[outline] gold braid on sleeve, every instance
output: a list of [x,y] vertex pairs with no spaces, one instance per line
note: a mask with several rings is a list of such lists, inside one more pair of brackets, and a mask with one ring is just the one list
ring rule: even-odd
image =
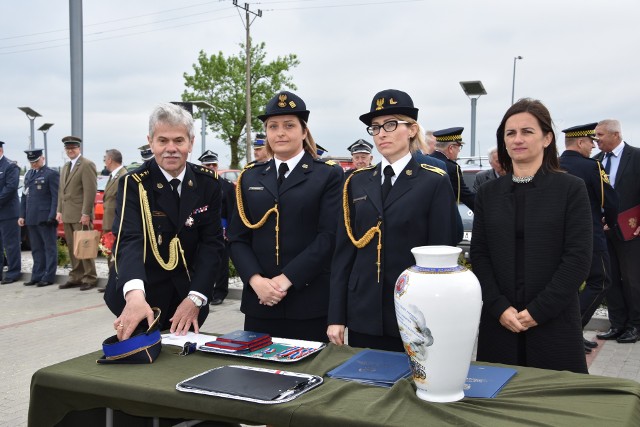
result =
[[[601,191],[601,202],[600,206],[603,210],[604,208],[605,195],[604,192],[604,185],[605,179],[608,181],[606,173],[601,169],[601,165],[599,161],[596,160],[598,166],[599,172],[600,183]],[[611,160],[610,158],[609,161]]]
[[251,224],[248,219],[245,212],[242,196],[241,182],[242,176],[246,170],[254,165],[247,165],[238,177],[237,183],[235,188],[236,200],[239,215],[244,225],[250,229],[257,229],[262,227],[266,222],[270,214],[275,212],[276,221],[275,230],[275,245],[276,265],[279,265],[279,216],[278,203],[276,202],[272,208],[268,210],[260,220],[255,224]]
[[381,252],[382,247],[380,226],[382,222],[380,219],[375,226],[370,228],[360,239],[356,240],[353,234],[350,222],[350,212],[348,194],[348,186],[350,181],[356,173],[371,168],[363,168],[355,171],[346,179],[343,189],[343,201],[344,223],[347,234],[354,246],[355,246],[360,250],[369,244],[376,234],[378,234],[377,257],[377,280],[380,284]]

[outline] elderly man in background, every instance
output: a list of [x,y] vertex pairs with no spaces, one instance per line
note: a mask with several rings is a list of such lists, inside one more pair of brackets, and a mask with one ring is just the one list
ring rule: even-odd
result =
[[[118,185],[119,180],[127,174],[127,169],[122,165],[123,159],[121,152],[116,149],[110,149],[105,152],[104,162],[106,170],[109,171],[109,177],[103,193],[103,222],[102,226],[103,230],[103,234],[112,233],[113,222],[115,218],[116,200]],[[113,253],[108,256],[109,267],[113,262]],[[106,287],[98,286],[98,292],[104,292]]]
[[[608,313],[611,326],[607,333],[597,334],[597,338],[607,340],[615,339],[620,343],[634,343],[640,339],[640,261],[640,227],[637,223],[621,222],[619,217],[616,228],[605,231],[611,263],[611,285],[606,294]],[[640,206],[640,149],[627,144],[623,139],[620,122],[611,119],[600,121],[595,129],[597,145],[601,151],[595,156],[602,164],[611,184],[618,195],[620,212]],[[621,233],[623,227],[628,228],[633,232],[627,241]]]
[[72,266],[67,283],[58,285],[60,289],[79,287],[82,291],[97,287],[97,277],[95,263],[95,259],[85,259],[79,260],[73,255],[74,239],[74,231],[84,229],[93,229],[92,219],[93,221],[95,199],[97,191],[97,174],[95,164],[90,160],[82,156],[80,148],[81,138],[74,136],[67,136],[62,139],[69,161],[65,163],[61,171],[56,220],[63,223],[64,227],[65,239],[69,248],[69,254]]
[[491,169],[479,172],[476,174],[474,183],[473,187],[473,191],[477,193],[479,186],[486,182],[504,175],[505,173],[500,164],[498,158],[498,152],[497,147],[492,147],[488,152],[488,158]]

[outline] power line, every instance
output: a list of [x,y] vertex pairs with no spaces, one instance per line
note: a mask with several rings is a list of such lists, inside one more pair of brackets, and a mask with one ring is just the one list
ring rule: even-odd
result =
[[[130,17],[121,18],[92,24],[88,24],[84,26],[85,28],[89,27],[130,20],[172,12],[177,10],[181,10],[200,6],[212,3],[211,1],[207,2],[201,3],[195,5],[187,6],[179,8],[168,9],[156,12]],[[63,29],[53,30],[41,32],[5,37],[0,38],[0,40],[6,40],[18,38],[29,37],[40,35],[48,34],[58,32],[64,32],[68,31],[68,27]],[[218,3],[224,0],[217,0]]]

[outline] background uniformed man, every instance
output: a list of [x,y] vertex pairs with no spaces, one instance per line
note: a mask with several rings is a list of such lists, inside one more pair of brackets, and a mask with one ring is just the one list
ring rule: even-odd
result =
[[31,169],[25,173],[20,216],[18,223],[19,227],[27,226],[33,260],[33,266],[30,281],[24,282],[25,286],[36,285],[40,287],[52,285],[55,280],[58,259],[57,244],[57,224],[56,218],[59,180],[59,173],[46,166],[42,149],[26,150],[27,158],[31,165]]
[[81,138],[73,136],[67,136],[62,139],[66,153],[70,160],[66,162],[61,171],[58,198],[56,220],[64,224],[65,239],[68,245],[72,268],[69,274],[69,278],[66,283],[59,285],[60,289],[79,287],[82,291],[97,287],[97,277],[95,263],[95,259],[86,259],[78,260],[73,253],[74,242],[73,231],[84,229],[93,229],[94,206],[97,189],[97,174],[95,164],[90,160],[82,156],[80,148]]
[[160,329],[170,329],[171,333],[185,334],[191,329],[197,332],[209,313],[208,300],[212,297],[213,277],[217,277],[222,240],[220,213],[221,188],[214,171],[187,162],[195,136],[192,116],[180,107],[167,102],[156,107],[150,116],[148,141],[155,157],[120,180],[116,206],[116,218],[114,224],[118,223],[118,234],[114,248],[115,264],[111,270],[104,298],[111,311],[117,316],[114,325],[119,339],[128,339],[140,324],[146,330],[145,318],[150,325],[155,317],[151,307],[158,307],[161,311],[159,323]]
[[[582,178],[585,182],[589,197],[593,222],[593,254],[590,270],[583,290],[580,294],[580,310],[583,329],[587,324],[602,301],[611,283],[610,266],[610,260],[604,230],[604,224],[610,224],[612,228],[616,222],[618,213],[618,197],[610,184],[607,176],[598,160],[589,158],[594,145],[596,122],[564,129],[566,150],[561,155],[559,161],[562,168],[571,174]],[[585,351],[589,354],[598,344],[594,341],[584,339]]]
[[[223,234],[225,242],[220,258],[221,260],[220,273],[215,284],[211,301],[211,305],[218,305],[222,303],[228,294],[229,276],[229,253],[228,240],[226,237],[226,231],[235,207],[235,185],[226,179],[218,177],[222,192],[221,209],[221,221],[223,229]],[[199,160],[203,166],[217,172],[218,168],[218,155],[210,150],[206,150],[200,157]]]
[[436,139],[436,151],[431,155],[434,157],[445,162],[450,180],[458,203],[462,202],[473,212],[475,195],[467,186],[462,176],[462,172],[459,165],[456,161],[463,146],[462,134],[464,127],[454,127],[436,131],[432,133]]
[[345,180],[353,171],[361,168],[370,166],[372,161],[373,161],[373,157],[371,153],[374,145],[367,141],[362,139],[358,139],[357,141],[352,144],[347,148],[351,154],[353,164],[353,168],[345,172]]
[[266,149],[265,145],[266,135],[261,133],[257,133],[255,138],[253,146],[254,162],[265,162],[270,160],[270,156]]
[[19,214],[19,201],[17,192],[19,184],[20,169],[15,162],[10,160],[4,156],[4,142],[0,141],[0,264],[2,264],[2,253],[6,256],[8,269],[0,284],[9,284],[18,281],[21,275],[20,230],[17,221]]

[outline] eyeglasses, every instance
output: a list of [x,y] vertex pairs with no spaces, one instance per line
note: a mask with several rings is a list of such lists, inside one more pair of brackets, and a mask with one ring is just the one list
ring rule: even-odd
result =
[[367,132],[372,136],[378,135],[381,128],[388,132],[392,132],[396,130],[398,124],[407,124],[410,122],[399,120],[392,120],[386,122],[382,125],[371,125],[366,128]]

